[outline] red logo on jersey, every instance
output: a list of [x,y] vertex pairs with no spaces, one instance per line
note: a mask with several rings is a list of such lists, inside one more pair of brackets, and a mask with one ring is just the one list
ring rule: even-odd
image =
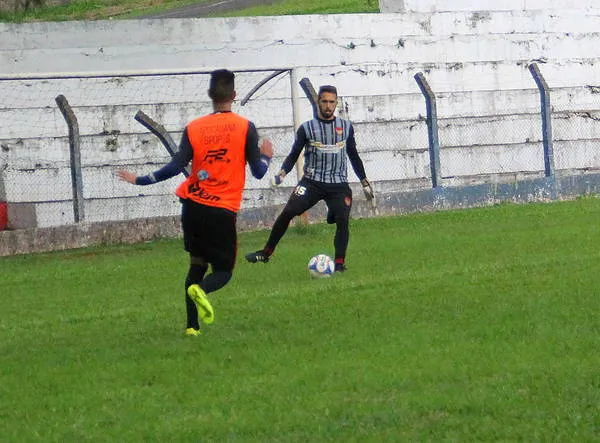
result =
[[228,163],[232,160],[226,159],[225,156],[227,154],[228,150],[224,148],[220,148],[222,149],[215,149],[209,150],[203,159],[203,161],[205,161],[211,164],[217,161],[221,162],[224,161]]
[[337,127],[335,128],[337,135],[338,135],[342,136],[341,135],[343,134],[343,128],[341,127]]

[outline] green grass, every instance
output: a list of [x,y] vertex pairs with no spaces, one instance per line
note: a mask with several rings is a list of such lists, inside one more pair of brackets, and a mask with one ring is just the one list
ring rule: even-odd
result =
[[[7,22],[18,23],[40,21],[100,20],[105,19],[129,19],[162,12],[172,9],[193,4],[208,3],[210,0],[106,0],[102,1],[86,0],[73,0],[70,4],[57,6],[32,8],[23,12],[14,12],[0,11],[0,22]],[[352,13],[377,12],[379,8],[377,0],[323,0],[316,2],[309,0],[283,0],[270,5],[243,9],[238,11],[216,14],[215,16],[291,15],[296,14]]]
[[140,15],[156,13],[175,8],[198,3],[206,3],[210,0],[105,0],[101,1],[89,0],[73,0],[69,4],[53,6],[31,8],[26,11],[14,12],[0,11],[0,22],[17,22],[15,23],[38,21],[59,21],[112,19],[133,18]]
[[250,265],[241,259],[243,253],[261,247],[268,232],[241,233],[240,254],[232,283],[211,296],[217,319],[200,338],[184,337],[183,283],[188,261],[178,240],[14,257],[0,259],[0,356],[0,441],[163,441],[300,442],[465,441],[597,441],[600,434],[600,304],[599,199],[590,198],[551,204],[514,205],[353,221],[347,273],[327,280],[310,279],[305,267],[311,254],[332,252],[333,227],[323,224],[288,231],[271,263]]
[[325,1],[303,0],[284,0],[271,5],[264,5],[248,8],[238,11],[220,13],[214,15],[228,17],[239,16],[268,16],[313,14],[354,13],[370,13],[379,12],[379,4],[378,0],[345,0]]

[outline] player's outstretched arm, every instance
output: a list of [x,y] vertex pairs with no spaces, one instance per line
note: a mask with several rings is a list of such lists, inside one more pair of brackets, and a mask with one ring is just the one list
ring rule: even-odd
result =
[[373,190],[373,189],[369,181],[365,178],[361,179],[361,183],[363,190],[365,196],[376,216],[379,216],[379,212],[377,206],[377,204]]
[[263,139],[261,144],[260,147],[260,155],[270,158],[268,159],[272,158],[274,152],[273,149],[273,144],[271,140],[269,139]]
[[347,153],[354,171],[358,177],[362,186],[365,197],[370,203],[377,216],[378,214],[377,206],[373,189],[369,181],[366,177],[365,169],[356,147],[353,127],[351,127],[349,137],[346,145]]
[[271,182],[271,186],[274,187],[280,186],[284,179],[287,174],[285,170],[281,169],[276,175],[272,177]]
[[133,173],[129,171],[121,169],[118,169],[116,173],[119,179],[126,182],[131,184],[135,184],[137,176]]
[[303,126],[299,126],[301,127],[297,130],[295,142],[292,147],[291,151],[285,159],[280,170],[271,180],[271,184],[273,187],[280,186],[286,176],[292,169],[294,165],[297,161],[308,140]]
[[265,138],[259,143],[259,135],[253,122],[249,122],[248,130],[246,136],[246,141],[245,150],[246,160],[250,168],[252,174],[255,178],[259,179],[263,178],[267,171],[273,154],[273,145],[270,139]]
[[373,200],[374,198],[374,194],[373,189],[370,183],[367,178],[364,178],[360,181],[362,186],[364,194],[367,200]]
[[355,139],[353,126],[351,126],[349,131],[349,135],[346,141],[346,152],[355,173],[361,182],[366,178],[366,174],[363,163],[358,153]]
[[139,185],[149,185],[172,178],[182,172],[185,167],[186,166],[181,164],[175,157],[172,161],[158,170],[143,176],[137,176],[133,173],[126,170],[119,169],[116,173],[119,179],[132,184]]
[[131,184],[140,185],[148,185],[166,180],[175,176],[184,171],[185,168],[191,160],[193,155],[186,128],[183,134],[179,149],[172,158],[171,161],[161,168],[149,174],[142,176],[137,176],[133,173],[123,169],[117,170],[116,175],[120,179]]

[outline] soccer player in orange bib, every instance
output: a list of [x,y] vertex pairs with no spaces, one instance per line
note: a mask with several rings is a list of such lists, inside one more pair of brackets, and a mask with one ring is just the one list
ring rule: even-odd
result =
[[[139,176],[125,170],[116,171],[120,179],[132,184],[147,185],[166,180],[182,172],[191,160],[191,175],[175,190],[182,203],[182,223],[184,247],[190,256],[190,266],[185,282],[187,321],[185,335],[196,336],[200,334],[200,320],[209,325],[214,321],[214,310],[206,295],[219,290],[231,280],[237,252],[236,216],[240,208],[246,173],[245,164],[249,164],[252,175],[260,180],[266,173],[273,151],[272,143],[265,138],[259,147],[259,139],[255,124],[232,111],[232,104],[235,97],[234,73],[224,69],[212,72],[208,94],[212,101],[214,112],[191,121],[184,130],[178,151],[167,165],[147,175]],[[211,273],[206,275],[210,263]]]

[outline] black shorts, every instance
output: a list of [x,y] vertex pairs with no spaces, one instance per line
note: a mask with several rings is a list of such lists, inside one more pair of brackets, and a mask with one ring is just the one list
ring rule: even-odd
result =
[[222,271],[232,271],[235,264],[237,248],[236,213],[226,209],[203,205],[188,199],[182,199],[182,221],[184,248],[192,256],[201,258],[212,265],[213,270]]
[[295,216],[303,213],[312,207],[321,200],[324,200],[330,210],[336,215],[348,220],[352,204],[352,193],[351,189],[347,183],[325,183],[319,182],[305,178],[302,178],[293,191],[286,205],[285,209]]

